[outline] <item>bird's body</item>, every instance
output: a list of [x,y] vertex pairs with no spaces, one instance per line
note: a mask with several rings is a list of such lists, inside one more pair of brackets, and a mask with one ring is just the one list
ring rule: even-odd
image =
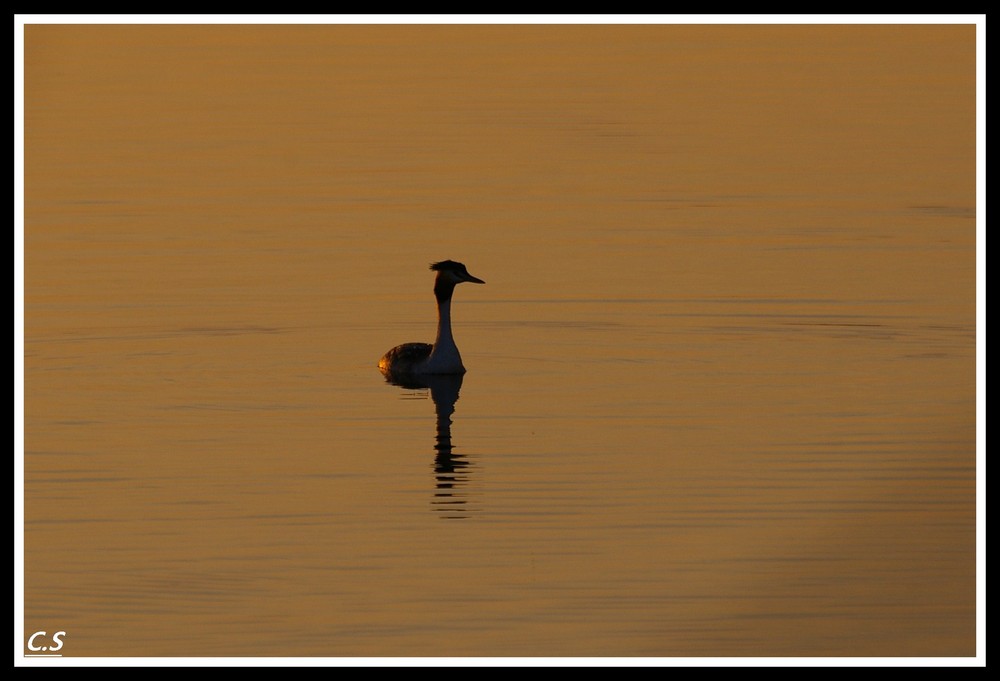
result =
[[438,308],[438,323],[437,336],[434,344],[420,343],[406,343],[395,347],[385,353],[379,362],[379,368],[385,376],[424,374],[462,374],[466,371],[452,334],[451,325],[451,298],[456,285],[463,282],[486,283],[469,274],[464,265],[455,261],[447,260],[430,265],[430,269],[438,273],[435,281],[434,290]]

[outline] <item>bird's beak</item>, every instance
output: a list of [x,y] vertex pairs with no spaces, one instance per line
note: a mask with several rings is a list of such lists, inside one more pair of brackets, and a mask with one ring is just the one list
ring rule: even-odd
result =
[[485,281],[466,273],[464,281],[474,283],[483,284],[487,283]]

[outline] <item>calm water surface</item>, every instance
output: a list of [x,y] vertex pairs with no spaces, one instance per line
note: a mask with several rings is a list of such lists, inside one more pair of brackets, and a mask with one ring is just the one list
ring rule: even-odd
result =
[[[66,656],[970,656],[975,654],[975,345],[974,26],[688,27],[118,27],[49,25],[26,27],[25,130],[25,632],[64,630]],[[401,341],[433,341],[435,316],[429,261],[461,259],[487,285],[458,287],[452,315],[468,374],[424,386],[392,386],[375,369],[380,354]]]

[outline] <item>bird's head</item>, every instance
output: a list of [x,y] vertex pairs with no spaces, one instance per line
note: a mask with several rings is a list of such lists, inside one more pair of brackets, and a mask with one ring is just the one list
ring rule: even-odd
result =
[[482,284],[486,284],[484,281],[470,274],[464,264],[450,260],[445,260],[430,264],[430,270],[438,272],[438,279],[443,280],[452,285],[468,282]]

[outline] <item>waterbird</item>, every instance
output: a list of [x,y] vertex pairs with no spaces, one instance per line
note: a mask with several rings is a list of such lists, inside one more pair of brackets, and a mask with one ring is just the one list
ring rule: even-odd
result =
[[451,326],[451,300],[456,284],[467,282],[485,284],[483,280],[471,275],[464,264],[449,259],[430,264],[430,270],[437,272],[433,288],[438,308],[438,323],[436,341],[432,344],[414,342],[399,345],[386,352],[379,361],[379,369],[388,378],[410,375],[451,374],[464,374],[466,370],[453,337]]

